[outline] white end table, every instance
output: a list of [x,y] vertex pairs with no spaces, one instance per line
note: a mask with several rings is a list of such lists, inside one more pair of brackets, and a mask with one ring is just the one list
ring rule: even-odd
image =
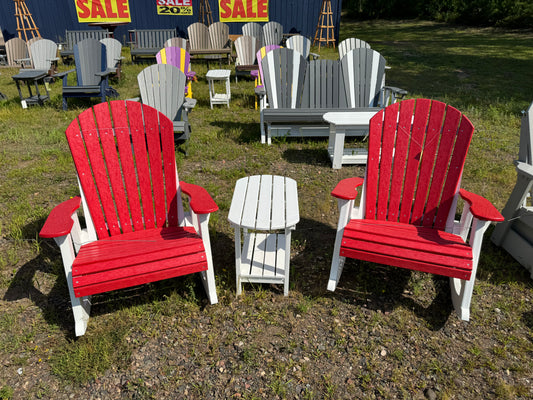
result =
[[356,109],[348,112],[328,112],[323,115],[324,120],[330,124],[330,130],[328,147],[328,151],[332,164],[332,168],[336,169],[340,169],[343,164],[366,164],[368,155],[367,150],[362,148],[346,149],[344,147],[345,138],[347,130],[353,130],[362,131],[361,135],[368,133],[369,120],[382,108],[365,108],[360,110]]
[[[206,75],[209,86],[210,104],[212,110],[213,108],[213,104],[226,104],[229,109],[229,103],[231,98],[230,81],[231,70],[219,69],[209,70]],[[215,81],[225,81],[225,93],[215,93]]]
[[[299,213],[296,181],[288,177],[267,175],[257,175],[239,179],[236,183],[228,219],[235,229],[235,248],[237,295],[241,295],[243,282],[269,283],[284,284],[284,295],[288,296],[289,286],[289,272],[291,232],[299,221]],[[241,235],[244,241],[241,246]],[[275,231],[284,231],[279,233]]]

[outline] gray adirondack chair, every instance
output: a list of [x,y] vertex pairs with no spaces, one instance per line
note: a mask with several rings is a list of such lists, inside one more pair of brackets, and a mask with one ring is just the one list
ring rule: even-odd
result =
[[315,59],[319,57],[319,55],[315,53],[310,52],[311,45],[311,41],[307,37],[300,35],[295,35],[288,38],[286,42],[286,47],[297,51],[301,53],[306,59]]
[[254,22],[248,22],[242,26],[242,35],[245,36],[250,36],[255,37],[259,42],[261,48],[263,46],[262,41],[263,30],[262,26],[258,23]]
[[517,180],[514,188],[502,212],[505,221],[497,225],[491,237],[492,241],[506,250],[521,264],[530,272],[533,279],[533,197],[533,102],[525,113],[522,118],[520,140],[519,156],[516,162]]
[[347,99],[347,105],[349,108],[364,107],[384,107],[395,102],[403,97],[408,92],[397,87],[385,86],[385,81],[386,59],[378,52],[368,48],[359,48],[349,51],[341,60],[341,67]]
[[237,57],[235,63],[235,69],[236,75],[235,77],[236,83],[238,75],[250,76],[250,71],[254,70],[258,70],[258,65],[256,62],[256,53],[260,48],[260,44],[259,40],[255,37],[251,36],[241,36],[235,40],[235,45],[236,53]]
[[279,23],[275,21],[270,21],[263,26],[262,46],[275,45],[280,45],[282,41],[283,37],[283,26]]
[[119,80],[121,76],[121,69],[122,61],[124,58],[121,54],[122,50],[122,46],[121,42],[113,38],[106,38],[98,40],[106,46],[106,50],[107,68],[112,71],[116,75]]
[[32,62],[33,68],[37,70],[43,70],[48,71],[50,75],[54,73],[57,62],[59,59],[57,56],[57,51],[58,47],[56,43],[51,40],[46,39],[42,39],[33,42],[30,46],[30,51]]
[[350,51],[357,48],[371,48],[371,47],[366,41],[356,38],[347,38],[339,43],[338,47],[339,59],[341,59]]
[[196,99],[186,98],[184,93],[186,84],[186,76],[178,67],[168,64],[154,64],[142,70],[137,77],[142,102],[155,108],[167,116],[173,122],[175,135],[175,140],[188,140],[190,136],[190,126],[188,118],[188,114],[196,103]]
[[31,64],[31,58],[30,60],[28,49],[25,41],[17,37],[13,37],[15,38],[10,39],[5,43],[7,59],[8,66],[15,67],[29,67]]
[[[108,85],[108,77],[113,71],[107,68],[107,63],[106,46],[95,39],[85,39],[74,45],[74,56],[76,68],[56,75],[63,79],[63,109],[67,111],[67,98],[95,97],[99,97],[102,102],[106,101],[106,97],[118,97],[118,93]],[[77,80],[77,84],[73,86],[69,86],[67,81],[69,73],[76,71]]]

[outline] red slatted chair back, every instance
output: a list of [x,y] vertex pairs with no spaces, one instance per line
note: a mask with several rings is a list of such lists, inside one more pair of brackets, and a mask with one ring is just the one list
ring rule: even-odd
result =
[[468,149],[474,130],[472,123],[456,109],[441,102],[424,99],[412,100],[396,103],[379,112],[370,120],[369,142],[365,202],[365,218],[399,222],[445,230],[448,216],[455,202]]
[[86,202],[99,239],[136,230],[178,225],[177,204],[178,179],[175,161],[173,124],[167,117],[154,108],[137,102],[118,100],[99,104],[81,113],[67,128],[66,134]]

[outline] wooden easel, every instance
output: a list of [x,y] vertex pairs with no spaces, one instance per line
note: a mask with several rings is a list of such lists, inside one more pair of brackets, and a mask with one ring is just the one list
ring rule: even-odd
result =
[[[40,33],[24,0],[14,0],[15,4],[15,15],[17,22],[17,30],[19,38],[27,41],[32,38],[37,37],[41,37]],[[28,36],[31,35],[31,37]]]
[[[313,44],[314,46],[318,41],[319,50],[322,44],[327,47],[331,45],[335,48],[334,26],[333,23],[333,14],[331,4],[331,0],[322,0],[321,12],[319,16],[314,39]],[[324,29],[325,31],[325,38],[324,35]]]
[[212,14],[209,2],[208,0],[201,0],[200,2],[199,17],[199,22],[201,22],[208,26],[210,26],[213,22]]

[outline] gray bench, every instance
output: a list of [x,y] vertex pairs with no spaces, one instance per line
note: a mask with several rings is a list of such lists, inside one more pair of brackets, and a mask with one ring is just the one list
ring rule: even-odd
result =
[[[377,52],[362,50],[351,53],[342,60],[313,60],[308,62],[298,53],[289,49],[277,49],[268,53],[262,61],[262,66],[265,88],[263,94],[267,96],[269,106],[261,109],[261,142],[270,144],[272,136],[311,136],[329,137],[329,124],[323,119],[323,115],[329,112],[350,111],[356,109],[381,107],[405,95],[406,91],[396,88],[384,86],[385,74],[385,60]],[[365,132],[353,131],[349,135],[359,135]],[[361,65],[366,66],[360,70]]]
[[110,37],[111,33],[107,30],[65,30],[65,42],[62,42],[61,45],[60,55],[64,63],[68,63],[70,59],[72,59],[74,55],[74,46],[79,42],[85,39],[92,39],[99,40]]
[[133,30],[129,30],[129,41],[131,57],[132,57],[132,62],[138,62],[144,58],[155,58],[156,54],[164,47],[166,41],[176,36],[176,29],[137,29]]

